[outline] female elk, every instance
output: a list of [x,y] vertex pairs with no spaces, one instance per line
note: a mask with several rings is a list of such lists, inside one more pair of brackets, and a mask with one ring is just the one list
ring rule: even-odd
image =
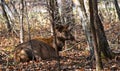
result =
[[[38,59],[36,58],[46,59],[57,58],[58,56],[55,50],[55,47],[52,45],[54,45],[53,40],[54,39],[52,35],[51,37],[47,38],[36,38],[31,40],[27,42],[25,42],[16,46],[14,55],[16,56],[14,57],[15,61],[20,62],[20,61],[23,62],[29,61],[33,59],[33,58]],[[54,30],[58,33],[56,33],[56,37],[57,47],[58,51],[61,51],[63,46],[65,45],[65,41],[68,40],[74,40],[74,36],[70,33],[70,30],[68,25],[56,25],[56,29]]]

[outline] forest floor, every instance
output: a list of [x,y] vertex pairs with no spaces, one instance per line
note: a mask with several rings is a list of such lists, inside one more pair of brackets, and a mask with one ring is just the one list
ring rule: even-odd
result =
[[[10,48],[16,45],[16,43],[19,43],[18,39],[20,38],[16,38],[13,36],[9,37],[5,36],[8,35],[1,32],[0,33],[0,71],[14,71],[12,70],[17,71],[57,71],[58,67],[58,61],[56,60],[47,60],[33,61],[22,63],[16,64],[14,61],[13,56],[14,58],[13,51],[14,48]],[[89,56],[89,52],[85,50],[86,44],[84,44],[85,42],[79,46],[82,48],[77,49],[79,48],[74,48],[68,51],[62,52],[60,52],[60,67],[61,71],[95,71],[95,61],[94,59],[92,63],[89,62],[91,61],[87,60],[87,57]],[[118,36],[120,36],[120,22],[118,22],[110,24],[106,23],[104,25],[106,34],[109,44],[111,48],[115,53],[119,53],[116,57],[116,58],[111,60],[103,58],[102,60],[103,62],[104,71],[120,71],[120,37],[119,39],[119,43],[118,40]],[[80,40],[82,40],[81,38]]]

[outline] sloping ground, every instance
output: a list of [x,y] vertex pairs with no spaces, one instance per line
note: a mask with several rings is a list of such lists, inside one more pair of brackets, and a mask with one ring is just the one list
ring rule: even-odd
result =
[[[8,70],[6,71],[14,71],[12,70],[21,71],[57,71],[58,67],[57,60],[46,60],[34,61],[36,62],[32,61],[24,63],[17,63],[19,64],[14,63],[13,57],[12,53],[13,55],[13,49],[15,44],[19,43],[18,38],[16,38],[13,36],[6,37],[8,36],[3,34],[5,33],[0,33],[4,35],[0,36],[0,66],[0,70],[4,71]],[[68,51],[62,52],[60,52],[60,67],[61,71],[87,71],[94,70],[95,68],[95,64],[94,60],[92,63],[94,64],[89,63],[89,60],[86,59],[89,54],[87,50],[86,52],[83,47],[87,46],[86,45],[86,43],[84,42],[79,46],[82,47],[78,50],[77,48],[74,48]],[[116,49],[115,47],[118,47],[119,49],[120,45],[117,42],[117,36],[119,35],[120,31],[120,27],[119,22],[115,23],[109,24],[104,24],[105,29],[107,38],[111,48],[113,48],[111,49],[116,51],[114,52],[117,52],[120,53],[120,51],[118,51],[118,48],[117,51],[114,49]],[[114,71],[120,70],[120,56],[118,53],[118,56],[114,59],[113,60],[103,59],[103,66],[105,71],[109,70]],[[82,40],[83,40],[83,38],[79,39]],[[81,37],[84,35],[79,36]],[[10,37],[12,38],[9,38]],[[113,45],[115,46],[112,46]]]

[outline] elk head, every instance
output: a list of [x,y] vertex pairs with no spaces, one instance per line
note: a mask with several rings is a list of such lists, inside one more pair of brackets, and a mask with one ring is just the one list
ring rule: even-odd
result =
[[56,25],[56,31],[57,43],[57,47],[58,51],[61,51],[63,46],[65,45],[65,41],[67,40],[71,40],[71,41],[75,40],[75,39],[72,33],[71,32],[72,28],[69,28],[71,27],[67,24],[65,25]]

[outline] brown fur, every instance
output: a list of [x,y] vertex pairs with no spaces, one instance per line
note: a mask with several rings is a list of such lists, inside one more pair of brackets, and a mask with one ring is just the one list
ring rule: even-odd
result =
[[[57,58],[58,56],[53,45],[54,45],[53,40],[54,39],[52,35],[51,37],[47,38],[41,38],[39,37],[31,40],[27,42],[25,42],[16,46],[15,53],[14,52],[15,58],[14,56],[15,61],[20,62],[20,61],[23,62],[29,61],[33,59],[33,58],[36,59],[40,59],[38,58],[45,59]],[[65,40],[74,40],[74,38],[70,32],[70,29],[69,31],[68,26],[64,26],[60,25],[56,27],[56,29],[57,35],[56,33],[57,41],[57,45],[58,51],[61,51],[63,46],[64,46],[65,42]]]

